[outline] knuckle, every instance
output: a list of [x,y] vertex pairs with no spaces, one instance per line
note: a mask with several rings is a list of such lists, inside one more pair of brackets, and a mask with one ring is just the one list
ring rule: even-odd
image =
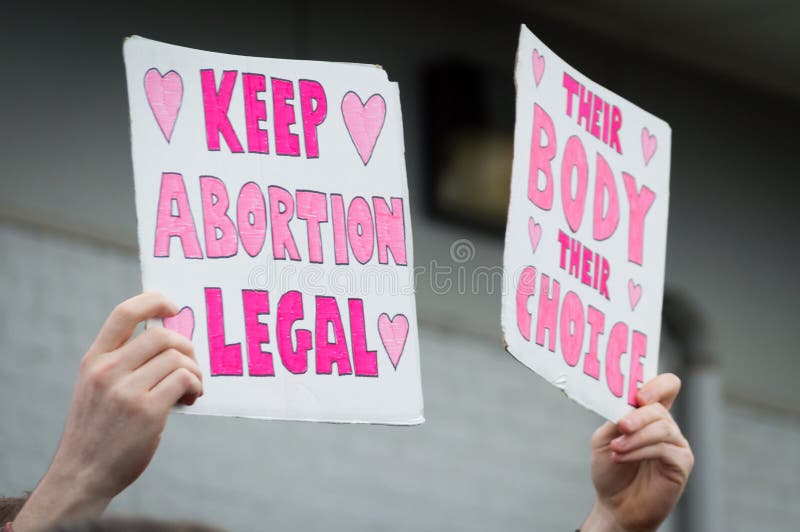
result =
[[116,407],[126,411],[130,410],[133,402],[133,399],[125,386],[118,385],[113,387],[109,391],[108,398]]
[[667,420],[662,420],[658,422],[659,424],[659,430],[662,442],[670,441],[673,439],[674,433],[672,426]]
[[87,378],[90,384],[97,388],[103,389],[110,383],[111,375],[113,368],[113,362],[109,360],[102,360],[104,361],[99,361],[90,365],[87,362]]
[[597,445],[603,443],[604,427],[602,425],[596,429],[593,433],[591,437],[591,441],[593,445]]
[[129,321],[135,318],[135,313],[131,304],[130,305],[130,300],[121,303],[116,306],[112,311],[111,316],[116,319],[124,321]]
[[152,334],[151,334],[153,342],[160,346],[164,346],[171,345],[173,337],[171,330],[164,327],[157,327],[152,329],[151,328]]
[[179,381],[183,386],[188,387],[192,384],[195,378],[191,371],[187,368],[182,366],[175,370]]
[[695,462],[695,458],[694,454],[690,448],[687,448],[687,470],[690,471],[692,470]]
[[189,369],[185,367],[181,367],[176,370],[178,374],[178,378],[180,383],[185,390],[191,390],[197,387],[197,376],[192,373]]
[[186,357],[181,354],[181,353],[172,347],[164,352],[164,355],[167,359],[170,368],[174,370],[180,369],[185,366],[184,360]]
[[658,418],[669,418],[670,416],[669,412],[663,404],[659,403],[655,403],[653,406],[653,410]]
[[86,374],[91,370],[92,362],[93,359],[87,354],[81,358],[79,365],[79,373]]

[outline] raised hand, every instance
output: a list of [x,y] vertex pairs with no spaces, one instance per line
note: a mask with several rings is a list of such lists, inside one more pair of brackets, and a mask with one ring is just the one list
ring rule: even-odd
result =
[[580,531],[655,531],[675,506],[687,482],[695,460],[690,447],[669,411],[680,390],[680,380],[674,374],[662,374],[647,383],[638,392],[637,400],[640,406],[627,414],[616,424],[606,422],[592,436],[591,472],[597,495],[596,503]]
[[152,328],[130,340],[138,324],[147,319],[175,315],[179,309],[158,293],[143,293],[120,304],[109,316],[94,342],[82,360],[73,398],[62,439],[51,466],[14,521],[15,532],[41,528],[60,520],[100,515],[112,498],[134,481],[146,468],[155,453],[171,407],[179,402],[190,404],[202,393],[202,374],[195,360],[191,342],[176,332],[163,328]]

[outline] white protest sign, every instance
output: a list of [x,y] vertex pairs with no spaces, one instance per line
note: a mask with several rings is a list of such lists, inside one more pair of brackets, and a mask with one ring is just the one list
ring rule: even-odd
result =
[[636,404],[636,393],[641,384],[656,375],[660,334],[668,210],[671,131],[668,124],[590,80],[562,60],[523,26],[521,31],[516,66],[517,103],[511,193],[504,254],[504,268],[511,281],[502,301],[502,325],[508,352],[580,403],[614,422]]
[[412,424],[424,422],[416,313],[412,278],[413,254],[399,91],[377,66],[245,57],[198,51],[131,36],[123,44],[130,106],[133,163],[143,289],[162,292],[183,310],[162,323],[192,339],[204,378],[204,396],[184,411],[189,413],[319,421]]

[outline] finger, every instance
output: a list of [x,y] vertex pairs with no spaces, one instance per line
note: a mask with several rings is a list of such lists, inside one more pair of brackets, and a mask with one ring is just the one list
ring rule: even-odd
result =
[[156,408],[165,411],[186,396],[196,397],[202,394],[202,385],[200,379],[192,372],[182,367],[175,370],[159,382],[149,393],[149,397]]
[[659,375],[644,384],[637,394],[637,402],[641,406],[657,403],[663,404],[665,408],[670,409],[679,392],[681,387],[681,381],[677,376],[671,373]]
[[659,460],[666,464],[676,467],[682,472],[684,480],[689,474],[693,466],[694,460],[693,454],[689,448],[678,446],[662,442],[656,444],[640,448],[634,451],[622,454],[618,453],[612,453],[612,459],[618,463],[627,463],[645,460]]
[[139,323],[149,318],[169,316],[178,313],[178,308],[170,302],[161,294],[153,292],[145,292],[120,303],[111,313],[102,327],[97,337],[88,352],[92,354],[113,351],[128,341]]
[[185,369],[191,372],[196,378],[202,382],[202,373],[196,361],[188,357],[176,349],[168,349],[153,357],[130,374],[126,379],[126,385],[133,390],[147,392],[152,390],[164,379],[175,371],[181,368]]
[[665,406],[660,403],[655,403],[640,407],[628,413],[619,420],[617,426],[622,434],[631,434],[660,419],[665,419],[672,420],[671,416]]
[[620,435],[620,433],[616,425],[607,421],[597,429],[596,429],[591,438],[592,448],[600,448],[609,444],[612,440]]
[[190,359],[195,360],[194,348],[190,340],[175,331],[161,327],[156,327],[143,332],[130,342],[115,351],[114,356],[119,358],[119,367],[128,370],[134,370],[146,363],[152,358],[169,349],[177,350]]
[[660,443],[667,443],[682,447],[688,446],[688,443],[682,434],[676,423],[670,419],[663,418],[650,423],[634,433],[622,435],[611,441],[611,449],[618,453],[627,453],[647,446],[651,446]]

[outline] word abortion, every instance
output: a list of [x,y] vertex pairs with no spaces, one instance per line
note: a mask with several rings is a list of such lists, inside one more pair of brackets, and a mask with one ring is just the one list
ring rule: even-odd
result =
[[[403,198],[374,196],[369,199],[357,195],[347,202],[341,194],[302,190],[293,193],[279,186],[267,186],[266,194],[256,182],[245,183],[238,192],[234,209],[225,183],[217,177],[203,176],[199,177],[200,205],[205,252],[201,246],[195,221],[197,207],[192,208],[182,174],[164,172],[162,176],[158,201],[153,256],[170,257],[173,242],[179,243],[184,258],[193,259],[233,257],[242,249],[253,258],[262,253],[269,233],[271,245],[267,252],[276,260],[307,261],[320,264],[327,261],[324,256],[323,233],[332,241],[335,265],[351,264],[351,255],[361,265],[376,260],[380,264],[389,264],[390,256],[395,265],[407,266],[406,227]],[[305,232],[305,246],[298,246],[298,232]],[[323,225],[331,228],[323,232]],[[303,223],[306,229],[298,229]]]

